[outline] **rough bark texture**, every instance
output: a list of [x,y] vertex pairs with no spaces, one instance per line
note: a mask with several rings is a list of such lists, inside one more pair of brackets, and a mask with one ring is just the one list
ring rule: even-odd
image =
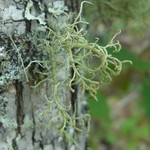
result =
[[[0,128],[0,150],[76,150],[80,148],[74,144],[76,143],[67,140],[63,134],[61,135],[57,129],[63,120],[57,119],[58,113],[57,107],[54,105],[49,109],[47,109],[49,105],[45,98],[45,94],[50,97],[52,96],[52,89],[51,82],[47,82],[42,84],[37,88],[32,88],[29,82],[26,82],[24,77],[15,75],[14,70],[18,67],[16,66],[13,68],[10,64],[10,71],[3,70],[5,60],[2,61],[6,55],[12,54],[10,53],[1,53],[0,57],[1,61],[0,76]],[[0,19],[1,23],[0,28],[0,38],[1,36],[0,48],[1,52],[6,49],[10,46],[12,41],[8,38],[5,39],[5,35],[13,37],[11,38],[30,32],[40,24],[45,24],[44,18],[46,15],[46,6],[53,0],[43,0],[43,12],[40,14],[36,14],[37,10],[38,2],[33,1],[34,7],[32,5],[33,15],[37,17],[30,20],[25,17],[25,11],[27,6],[31,1],[7,0],[0,0]],[[80,87],[74,87],[76,93],[72,93],[68,87],[63,86],[58,89],[60,98],[61,97],[63,104],[68,105],[71,100],[72,106],[72,110],[69,110],[68,114],[73,114],[76,104],[76,116],[84,114],[86,103],[80,100],[81,98],[81,91]],[[74,138],[77,142],[82,150],[87,150],[86,126],[82,134],[78,134],[74,129],[70,130],[70,136]],[[65,71],[64,66],[58,72],[58,79],[61,80],[67,79],[70,73]],[[66,1],[64,2],[74,11],[78,4],[73,1]],[[27,43],[29,49],[30,47],[30,43]],[[7,81],[5,80],[4,76],[7,76]],[[38,17],[44,13],[43,17]],[[56,58],[61,58],[61,55]],[[65,66],[65,60],[63,65]]]

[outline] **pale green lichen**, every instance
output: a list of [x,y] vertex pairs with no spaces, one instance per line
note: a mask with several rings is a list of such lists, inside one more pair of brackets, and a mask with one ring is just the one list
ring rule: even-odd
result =
[[31,15],[31,10],[30,10],[33,6],[33,1],[31,0],[29,0],[26,7],[25,14],[25,18],[27,18],[29,20],[38,20],[41,25],[45,25],[46,24],[45,19],[45,14],[43,11],[40,15],[36,16],[35,17],[32,13]]
[[56,17],[62,14],[67,14],[64,12],[69,10],[68,9],[66,5],[65,7],[64,1],[54,1],[56,2],[52,2],[48,4],[48,12],[51,13]]
[[[25,72],[27,72],[32,64],[38,64],[44,70],[35,72],[40,75],[42,80],[41,80],[33,86],[35,88],[45,81],[50,81],[52,84],[52,91],[53,95],[51,99],[45,95],[46,100],[48,101],[49,105],[48,109],[51,109],[54,105],[57,106],[58,112],[58,116],[55,118],[60,118],[63,120],[63,124],[58,127],[59,131],[65,135],[68,139],[74,142],[76,141],[67,133],[71,129],[81,132],[85,125],[85,120],[89,122],[90,117],[88,114],[81,116],[77,117],[68,113],[71,109],[71,105],[66,106],[62,103],[59,92],[60,87],[69,86],[73,93],[75,89],[72,89],[73,84],[80,85],[85,92],[85,90],[89,92],[91,96],[93,96],[96,100],[96,94],[99,87],[103,84],[111,81],[113,76],[119,75],[122,69],[122,64],[127,61],[121,61],[111,55],[107,49],[112,49],[114,53],[119,52],[121,48],[119,41],[114,42],[114,39],[118,33],[114,36],[110,42],[105,46],[101,46],[97,44],[97,40],[93,43],[89,43],[85,37],[86,32],[83,28],[79,29],[77,25],[85,23],[81,19],[81,10],[79,14],[76,18],[74,22],[66,25],[65,28],[54,29],[48,28],[50,27],[45,27],[45,31],[38,30],[40,29],[35,30],[33,34],[29,34],[29,41],[33,44],[36,49],[42,50],[42,52],[47,54],[47,58],[43,59],[31,61],[26,67],[23,67]],[[58,74],[58,70],[62,68],[64,65],[67,72],[72,68],[73,70],[73,76],[70,75],[65,81],[59,81]],[[99,59],[99,63],[97,67],[91,69],[90,63],[90,59],[95,57]],[[64,61],[60,62],[58,60],[61,53],[65,53]],[[76,123],[77,119],[81,123],[79,128]],[[98,73],[100,77],[98,81],[95,78]],[[46,76],[45,79],[41,76]]]
[[[69,133],[72,129],[80,133],[85,127],[87,121],[87,131],[89,131],[90,118],[89,114],[82,115],[77,117],[76,114],[76,109],[74,114],[70,114],[71,108],[71,104],[67,105],[63,104],[59,89],[66,87],[70,87],[71,92],[74,92],[73,85],[78,85],[82,87],[83,94],[85,90],[89,92],[92,97],[96,98],[96,94],[98,89],[102,84],[107,83],[111,81],[113,76],[119,75],[122,69],[122,64],[127,61],[121,61],[114,57],[109,53],[108,49],[112,49],[114,53],[119,52],[121,48],[119,41],[114,42],[114,39],[118,33],[114,36],[110,42],[105,46],[101,46],[97,44],[97,41],[90,43],[85,37],[87,32],[82,28],[77,27],[80,24],[84,24],[87,22],[83,22],[81,18],[81,14],[84,1],[81,4],[81,8],[79,13],[75,19],[73,23],[67,23],[59,28],[52,29],[50,26],[40,27],[28,34],[28,36],[23,39],[26,42],[16,42],[10,37],[12,42],[13,50],[14,48],[18,57],[19,64],[23,71],[27,80],[33,83],[32,87],[36,88],[37,87],[46,81],[51,83],[52,90],[50,91],[52,96],[45,95],[48,105],[44,111],[43,109],[42,115],[50,112],[48,111],[54,108],[52,107],[57,107],[57,116],[50,121],[51,123],[59,118],[60,120],[59,124],[56,126],[60,132],[62,134],[69,140],[73,142],[78,145],[74,138],[73,139]],[[50,13],[56,13],[51,16],[52,20],[59,21],[58,19],[59,15],[63,15],[70,19],[65,13],[61,12],[65,10],[61,8],[55,9],[55,11],[49,8]],[[42,24],[38,18],[34,18],[30,13],[30,7],[32,7],[32,1],[29,1],[26,10],[26,18],[30,20],[38,20]],[[57,73],[63,68],[68,74],[64,79],[65,80],[61,80]],[[99,59],[99,64],[95,67],[91,67],[90,60],[94,58]],[[30,44],[30,48],[32,51],[33,56],[23,54],[26,53],[28,41]],[[62,60],[63,61],[59,61],[59,56],[63,55]],[[99,80],[95,78],[98,73],[100,77]],[[71,68],[74,71],[72,76],[70,72]]]

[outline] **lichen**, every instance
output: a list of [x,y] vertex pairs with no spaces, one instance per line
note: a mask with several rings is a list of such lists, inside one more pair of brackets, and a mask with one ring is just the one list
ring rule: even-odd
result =
[[[80,11],[72,23],[68,23],[70,22],[69,12],[66,16],[66,6],[62,7],[59,3],[59,7],[54,6],[53,10],[49,5],[49,15],[51,18],[52,22],[48,22],[44,27],[37,28],[27,35],[22,35],[18,37],[5,36],[2,40],[5,39],[11,41],[11,46],[3,40],[3,46],[1,46],[0,57],[6,54],[8,56],[3,59],[8,63],[4,65],[2,59],[0,61],[3,65],[0,66],[2,70],[0,76],[0,81],[6,84],[5,79],[8,84],[16,80],[23,80],[23,74],[26,79],[27,83],[29,81],[33,88],[36,88],[43,83],[47,81],[51,83],[52,90],[50,90],[51,94],[45,96],[45,100],[47,100],[48,105],[42,111],[43,116],[55,107],[57,111],[52,113],[56,113],[56,117],[51,120],[51,124],[55,123],[58,120],[60,120],[59,124],[56,127],[61,134],[71,141],[78,145],[74,138],[70,134],[73,130],[81,134],[87,123],[87,131],[89,131],[90,118],[90,114],[86,114],[76,117],[76,111],[72,114],[70,114],[71,110],[71,101],[66,106],[62,101],[62,97],[60,89],[68,87],[67,88],[74,92],[73,85],[77,85],[82,87],[83,94],[85,90],[89,92],[92,97],[96,98],[96,94],[99,87],[100,86],[111,81],[113,76],[119,75],[122,69],[122,64],[128,61],[121,61],[114,57],[109,53],[108,49],[112,49],[114,53],[119,52],[121,48],[119,41],[114,42],[114,38],[118,35],[118,32],[106,46],[102,46],[98,45],[96,41],[92,43],[86,39],[86,32],[84,28],[79,28],[79,24],[87,24],[81,18],[81,14],[84,1],[81,4]],[[31,0],[27,5],[25,17],[29,20],[39,20],[39,23],[44,25],[42,20],[37,17],[33,17],[30,13],[30,9],[33,5]],[[90,59],[96,58],[100,61],[97,67],[91,67]],[[53,23],[59,22],[60,16],[65,19],[61,21],[68,20],[62,25],[54,27]],[[60,77],[59,71],[62,70],[66,73],[66,77]],[[100,77],[98,81],[96,78],[97,72]],[[73,75],[71,75],[71,70],[73,70]],[[29,50],[28,43],[30,43],[30,48]],[[83,98],[81,96],[81,101]]]
[[57,1],[49,3],[48,8],[48,12],[51,13],[56,17],[60,15],[65,13],[65,11],[69,11],[68,10],[67,6],[64,5],[64,1]]
[[[25,72],[29,72],[28,71],[32,65],[32,64],[36,64],[42,68],[40,72],[38,69],[35,73],[39,76],[41,80],[32,86],[35,88],[39,86],[42,83],[49,80],[52,84],[52,90],[53,96],[49,97],[45,95],[46,100],[49,102],[49,109],[52,109],[53,106],[57,106],[58,116],[54,119],[59,118],[64,121],[62,125],[58,127],[59,131],[65,135],[69,140],[76,142],[68,135],[69,130],[73,129],[81,133],[85,125],[85,121],[89,120],[90,116],[87,114],[77,117],[74,115],[71,116],[68,112],[71,110],[71,105],[67,106],[64,105],[61,100],[59,91],[60,87],[68,86],[74,93],[73,85],[81,85],[84,94],[85,90],[89,92],[91,96],[93,96],[96,100],[96,94],[98,89],[102,84],[110,82],[112,80],[112,76],[116,76],[119,75],[122,69],[122,64],[128,61],[121,61],[114,57],[109,53],[107,49],[112,49],[114,53],[119,52],[121,48],[119,41],[114,42],[114,39],[118,33],[114,36],[110,42],[105,46],[101,46],[97,44],[97,41],[91,43],[85,38],[86,32],[83,28],[79,29],[77,25],[84,23],[81,19],[81,10],[78,16],[76,17],[74,22],[66,24],[65,27],[52,29],[49,27],[45,27],[45,31],[39,29],[35,30],[32,34],[28,34],[28,40],[30,41],[34,48],[40,51],[47,56],[42,58],[31,61],[29,63],[24,69]],[[62,66],[65,67],[64,70],[69,73],[71,68],[73,69],[73,76],[69,75],[65,80],[60,80],[58,76],[58,71],[61,70]],[[90,59],[96,57],[99,59],[99,64],[96,68],[91,68],[90,63]],[[94,76],[98,73],[100,76],[100,80],[96,80]],[[76,122],[78,120],[80,120],[80,127],[77,127]],[[59,56],[64,54],[62,61],[59,61]],[[83,2],[81,5],[81,9],[82,9]],[[54,16],[55,20],[57,18]]]
[[33,3],[32,0],[29,0],[26,7],[25,14],[25,18],[27,18],[29,20],[38,20],[41,25],[45,25],[46,24],[45,19],[45,13],[43,12],[37,16],[35,16],[32,14],[30,9],[33,7]]

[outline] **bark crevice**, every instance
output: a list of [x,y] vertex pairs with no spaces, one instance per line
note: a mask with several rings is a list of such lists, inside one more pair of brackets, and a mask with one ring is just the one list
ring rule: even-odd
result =
[[24,109],[23,94],[23,87],[22,82],[18,81],[17,80],[15,84],[16,92],[16,101],[15,102],[17,110],[16,108],[16,113],[17,119],[16,117],[17,121],[17,133],[21,135],[21,125],[23,124],[24,116]]
[[35,137],[36,131],[35,127],[36,129],[36,124],[34,114],[33,103],[31,99],[31,96],[30,98],[31,103],[32,107],[31,105],[32,109],[32,115],[31,113],[32,117],[33,126],[32,137],[32,142],[33,146],[36,141]]
[[17,80],[15,84],[16,94],[15,100],[16,110],[16,123],[17,121],[16,135],[14,139],[12,141],[12,146],[14,149],[15,150],[19,150],[18,147],[17,142],[17,138],[19,134],[22,138],[21,127],[21,126],[24,122],[24,109],[23,94],[23,87],[22,82],[21,82]]

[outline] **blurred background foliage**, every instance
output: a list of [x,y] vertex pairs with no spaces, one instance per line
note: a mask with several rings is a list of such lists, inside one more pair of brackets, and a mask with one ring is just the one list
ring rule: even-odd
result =
[[[132,60],[133,64],[132,66],[127,64],[124,65],[122,73],[118,77],[114,77],[113,81],[107,85],[103,85],[99,90],[97,94],[98,102],[89,97],[89,104],[90,112],[92,116],[92,121],[90,139],[91,150],[150,150],[150,0],[88,0],[94,4],[92,5],[85,4],[84,7],[83,13],[85,20],[89,22],[88,30],[89,32],[88,37],[90,41],[95,41],[95,37],[99,37],[99,45],[106,45],[115,34],[121,29],[121,34],[117,38],[120,42],[122,46],[122,50],[114,55],[121,60],[127,59]],[[108,51],[111,53],[111,50]]]

